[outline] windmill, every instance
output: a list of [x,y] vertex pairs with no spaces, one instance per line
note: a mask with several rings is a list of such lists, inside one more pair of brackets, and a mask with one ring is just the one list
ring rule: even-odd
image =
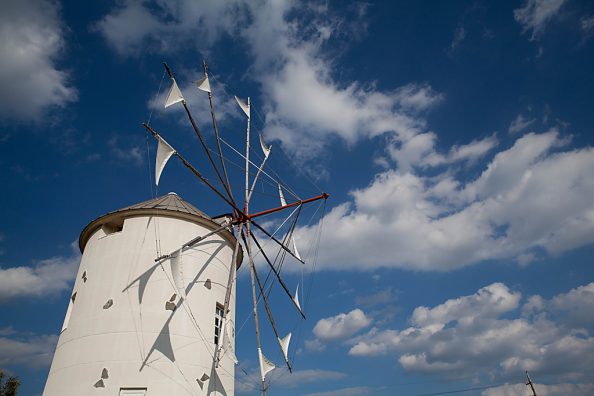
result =
[[[222,139],[217,123],[207,66],[204,62],[204,76],[196,83],[198,89],[208,94],[215,141],[214,148],[210,147],[195,120],[169,66],[164,65],[171,82],[164,108],[182,105],[211,169],[199,171],[148,122],[142,125],[157,141],[155,183],[157,187],[163,170],[170,159],[177,158],[226,208],[226,215],[210,217],[173,192],[106,214],[88,224],[81,233],[79,244],[83,254],[43,396],[101,394],[139,396],[169,394],[174,395],[234,395],[235,366],[238,362],[235,352],[236,277],[245,255],[250,274],[251,291],[261,394],[266,395],[267,375],[277,366],[264,354],[259,309],[263,305],[282,358],[288,370],[293,371],[289,351],[292,333],[281,334],[274,319],[269,299],[272,286],[278,284],[297,314],[305,319],[299,298],[299,283],[293,294],[281,276],[282,265],[287,258],[304,264],[294,236],[302,208],[309,203],[319,202],[323,205],[329,196],[324,192],[303,200],[266,167],[273,148],[259,135],[262,162],[256,165],[251,158],[251,102],[234,97],[246,120],[245,155]],[[257,183],[264,177],[277,193],[280,206],[252,212],[251,205]],[[223,144],[244,160],[243,179],[244,192],[241,197],[234,194]],[[260,219],[284,212],[289,214],[273,232]],[[257,273],[256,256],[268,272],[264,278]],[[286,192],[292,197],[287,204]],[[272,257],[270,245],[276,253]]]

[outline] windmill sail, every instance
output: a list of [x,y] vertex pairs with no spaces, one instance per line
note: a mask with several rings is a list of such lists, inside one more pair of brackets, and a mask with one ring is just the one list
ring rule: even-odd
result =
[[201,79],[196,82],[197,86],[198,89],[203,91],[206,92],[211,93],[211,90],[209,81],[208,76],[205,76],[205,77]]
[[242,110],[248,118],[249,120],[250,116],[250,107],[246,103],[236,96],[234,96],[236,101]]
[[263,137],[260,133],[259,135],[260,145],[266,159],[269,156],[272,145],[267,147],[263,139]]
[[258,350],[260,369],[261,378],[262,382],[266,380],[265,379],[266,374],[273,370],[276,366],[266,357],[265,357],[260,348]]
[[296,245],[295,239],[292,235],[291,240],[292,238],[293,252],[294,256],[300,261],[303,262],[303,261],[300,255]]
[[179,293],[182,298],[186,299],[185,287],[183,277],[182,249],[178,249],[173,255],[171,259],[171,270],[175,286]]
[[283,338],[278,338],[278,341],[281,346],[284,356],[286,362],[290,361],[289,360],[288,357],[288,353],[289,345],[291,338],[292,334],[288,332],[288,335]]
[[158,186],[161,174],[166,164],[171,157],[175,152],[175,151],[162,137],[158,136],[158,146],[156,159],[155,174],[155,181],[157,186]]
[[[286,184],[273,172],[268,173],[265,167],[270,156],[272,145],[267,145],[261,133],[258,137],[263,156],[259,165],[249,160],[254,147],[250,145],[250,127],[251,105],[249,97],[245,100],[235,96],[235,100],[247,118],[245,141],[245,156],[219,136],[213,103],[213,97],[206,65],[204,63],[204,74],[195,84],[199,90],[209,93],[210,107],[220,163],[216,164],[211,155],[212,149],[208,147],[173,76],[171,69],[165,64],[166,71],[171,79],[171,85],[164,105],[167,108],[181,101],[190,122],[200,141],[211,166],[210,170],[196,168],[169,144],[147,123],[142,124],[158,141],[155,177],[157,185],[166,164],[173,155],[218,197],[228,205],[228,220],[208,229],[208,233],[188,238],[186,244],[180,245],[176,242],[167,244],[173,252],[159,256],[155,260],[160,267],[169,259],[171,273],[169,281],[174,293],[166,305],[170,317],[148,355],[157,350],[169,360],[175,363],[175,339],[165,339],[165,335],[174,334],[179,320],[171,320],[185,314],[198,327],[193,310],[195,304],[208,303],[215,292],[222,297],[222,291],[210,285],[219,284],[224,286],[224,279],[213,278],[203,279],[202,270],[198,271],[196,256],[209,253],[206,238],[229,231],[235,238],[235,245],[228,272],[223,306],[218,305],[212,313],[215,318],[214,353],[196,354],[196,356],[212,356],[212,368],[209,374],[199,372],[191,376],[197,380],[193,387],[208,388],[207,393],[225,387],[215,380],[219,369],[232,373],[234,363],[238,363],[235,351],[234,315],[226,316],[235,310],[235,296],[233,292],[242,240],[248,256],[252,277],[252,294],[259,366],[263,396],[267,388],[266,377],[276,365],[263,354],[258,309],[258,299],[255,284],[257,280],[259,292],[263,299],[268,317],[284,359],[290,372],[289,353],[292,333],[279,333],[265,291],[258,277],[251,247],[252,237],[286,293],[301,315],[305,319],[299,299],[299,283],[293,296],[280,276],[280,267],[287,256],[292,256],[303,263],[293,234],[302,205],[328,198],[328,194],[324,193],[303,200]],[[220,143],[224,143],[245,160],[245,198],[244,202],[236,201],[227,171]],[[250,212],[250,199],[261,174],[271,179],[270,190],[262,193],[275,193],[274,183],[278,188],[280,205],[256,212]],[[296,213],[289,232],[281,241],[254,219],[289,209],[295,208],[286,221]],[[252,231],[256,229],[278,245],[280,261],[278,271],[266,256]],[[140,297],[145,293],[149,277],[156,266],[147,275],[143,274],[138,279]],[[205,350],[212,349],[212,339],[206,339],[202,336]],[[217,174],[219,181],[214,184],[208,174],[209,170]],[[291,202],[287,205],[283,189],[291,194]],[[160,250],[160,236],[156,235],[155,242]],[[197,284],[203,283],[205,288],[192,289]],[[234,245],[230,244],[224,247],[228,252]],[[187,298],[191,289],[195,298]],[[151,364],[145,357],[144,366]],[[184,249],[188,254],[182,258]],[[203,244],[206,250],[196,245]],[[203,268],[211,262],[209,258]],[[160,232],[155,226],[155,234]],[[164,273],[169,277],[169,270]],[[200,298],[203,294],[208,298]],[[267,188],[263,183],[263,190]]]
[[169,91],[164,107],[167,108],[179,102],[184,101],[184,98],[175,80],[175,79],[172,78],[172,84]]
[[232,320],[225,320],[223,342],[224,353],[228,355],[235,364],[239,363],[234,350],[235,339],[234,332],[234,326]]
[[299,285],[297,285],[296,292],[295,291],[295,296],[293,298],[293,302],[294,300],[295,304],[299,309],[301,312],[301,307],[299,301]]
[[278,191],[281,204],[281,206],[286,206],[287,204],[283,194],[283,192],[280,184],[278,184]]

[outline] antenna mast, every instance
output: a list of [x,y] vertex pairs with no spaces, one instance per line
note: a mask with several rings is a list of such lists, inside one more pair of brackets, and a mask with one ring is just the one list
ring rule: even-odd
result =
[[537,396],[536,392],[528,372],[527,370],[526,373],[527,381],[526,386],[530,386],[533,394],[533,396]]

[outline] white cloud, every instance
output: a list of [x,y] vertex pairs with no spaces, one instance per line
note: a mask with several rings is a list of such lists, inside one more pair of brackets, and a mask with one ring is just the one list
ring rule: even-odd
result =
[[534,118],[530,119],[524,118],[523,114],[518,114],[518,115],[510,124],[508,130],[509,133],[514,134],[522,131],[535,122],[537,120]]
[[[346,374],[336,371],[314,369],[294,370],[290,375],[286,370],[282,370],[277,368],[267,375],[267,378],[270,383],[274,383],[275,389],[290,389],[297,388],[304,385],[323,381],[325,382],[336,381],[345,378]],[[246,379],[236,382],[236,392],[241,393],[253,392],[261,386],[259,370],[255,370],[248,373]]]
[[2,89],[0,95],[0,119],[23,121],[37,121],[53,107],[64,107],[69,103],[77,100],[77,90],[71,86],[69,72],[59,69],[56,63],[65,48],[65,28],[59,14],[59,7],[56,2],[44,0],[12,0],[3,2],[0,17],[0,52],[2,56],[0,63],[0,85]]
[[340,33],[339,24],[331,24],[323,13],[312,13],[299,20],[289,19],[288,15],[293,8],[288,2],[277,2],[254,14],[254,23],[245,31],[255,60],[253,77],[261,83],[266,104],[266,134],[281,141],[288,150],[303,158],[318,155],[332,137],[337,137],[352,145],[360,139],[387,133],[393,134],[400,140],[405,141],[423,131],[426,122],[419,114],[440,102],[444,97],[426,84],[409,84],[391,91],[378,91],[373,84],[355,81],[341,82],[334,78],[334,60],[324,55],[327,42]]
[[530,40],[535,40],[539,38],[544,31],[547,24],[552,20],[566,0],[526,0],[523,7],[514,10],[514,17],[517,22],[521,24],[524,32],[531,31],[531,35]]
[[[556,380],[577,382],[589,379],[590,369],[594,363],[594,325],[591,315],[585,317],[584,307],[591,306],[594,284],[579,287],[548,300],[533,296],[529,298],[523,309],[519,309],[521,296],[519,292],[514,292],[501,283],[495,283],[478,290],[475,294],[451,299],[434,307],[416,307],[410,319],[411,327],[400,330],[374,328],[367,333],[351,339],[349,354],[355,356],[393,355],[405,370],[412,372],[441,374],[452,378],[488,374],[493,378],[511,378],[526,370],[545,376],[551,376]],[[568,317],[582,318],[579,328],[564,320]]]
[[[377,91],[373,83],[339,82],[334,77],[334,60],[326,55],[325,46],[330,40],[338,40],[346,36],[345,29],[359,36],[364,29],[364,7],[359,7],[353,22],[331,16],[327,7],[305,6],[289,1],[264,2],[265,4],[240,1],[222,2],[212,1],[198,6],[189,0],[148,2],[129,0],[115,8],[95,26],[120,55],[136,55],[143,51],[173,51],[178,49],[184,37],[204,37],[198,45],[204,52],[224,33],[245,41],[253,57],[253,64],[248,77],[260,83],[266,116],[264,132],[268,139],[278,139],[291,152],[301,158],[311,158],[319,154],[333,136],[343,139],[350,145],[360,139],[390,132],[403,142],[423,131],[425,122],[420,114],[441,101],[444,97],[426,84],[413,83],[385,92]],[[299,7],[300,14],[291,13]]]
[[[175,51],[190,43],[197,46],[200,50],[207,51],[210,45],[224,32],[231,33],[241,25],[244,15],[242,11],[243,1],[220,1],[214,0],[197,2],[189,0],[170,1],[158,0],[153,1],[133,0],[126,0],[121,2],[108,14],[96,23],[95,27],[120,56],[138,55],[144,52],[152,52],[165,53]],[[200,37],[200,40],[186,40],[187,37]]]
[[355,309],[348,313],[342,313],[335,316],[321,319],[317,322],[313,330],[314,335],[322,342],[327,342],[341,340],[350,337],[359,331],[371,324],[371,319],[369,319],[361,309]]
[[[554,129],[546,133],[524,135],[509,148],[498,153],[475,180],[465,181],[450,170],[433,178],[394,170],[383,171],[366,187],[351,191],[352,200],[335,206],[324,218],[324,227],[332,232],[323,233],[319,260],[321,268],[368,270],[380,267],[393,267],[429,270],[449,270],[491,259],[517,259],[525,264],[529,253],[534,255],[557,254],[594,242],[594,203],[588,198],[594,195],[594,148],[561,151],[566,142]],[[313,232],[308,228],[299,229],[299,239],[305,241]]]
[[18,332],[10,327],[6,328],[0,328],[0,367],[8,367],[23,366],[31,368],[47,368],[50,364],[58,337],[55,335],[37,335],[29,333]]
[[75,276],[80,259],[77,242],[71,243],[71,255],[64,257],[55,257],[39,261],[32,267],[24,266],[0,268],[0,302],[13,298],[26,296],[43,297],[50,295],[54,295],[70,288],[71,286],[70,282]]
[[[337,205],[326,217],[325,223],[333,232],[324,234],[320,263],[323,268],[359,268],[394,267],[447,270],[490,259],[514,259],[523,264],[539,260],[534,250],[556,254],[594,241],[594,206],[586,199],[594,190],[593,163],[594,153],[590,148],[554,154],[564,143],[555,130],[540,134],[528,134],[518,139],[513,146],[498,152],[479,178],[469,181],[456,173],[460,164],[477,165],[499,144],[495,135],[460,144],[440,152],[436,133],[428,130],[423,114],[445,98],[428,84],[414,83],[381,92],[372,82],[340,81],[334,74],[336,60],[325,51],[332,40],[340,40],[343,25],[340,19],[328,14],[327,7],[302,7],[295,13],[297,3],[282,1],[260,4],[233,2],[222,5],[207,4],[200,11],[186,1],[163,4],[129,1],[122,3],[97,25],[106,34],[108,24],[124,21],[123,13],[130,12],[155,19],[160,27],[147,32],[141,27],[128,35],[113,29],[107,39],[120,51],[144,45],[157,37],[160,29],[165,31],[163,48],[171,49],[168,37],[191,36],[198,29],[208,29],[207,44],[224,32],[245,41],[253,59],[248,77],[260,84],[264,101],[266,138],[280,140],[285,148],[301,159],[314,157],[336,139],[352,146],[362,139],[386,135],[386,155],[381,161],[386,167],[396,163],[397,168],[379,173],[369,185],[352,191],[350,201]],[[537,33],[558,9],[551,2],[530,0],[515,14]],[[433,177],[423,176],[420,172],[436,165],[447,168]],[[229,25],[226,12],[236,17],[239,22]],[[126,28],[134,29],[138,24],[133,20]]]
[[308,393],[303,396],[361,396],[373,394],[373,389],[368,387],[361,386],[359,387],[354,387],[344,388],[328,391],[322,392]]
[[[590,383],[578,384],[565,383],[553,385],[547,385],[538,383],[534,383],[535,390],[539,396],[581,396],[594,393],[594,384]],[[490,389],[482,392],[482,396],[524,396],[531,393],[531,391],[525,384],[507,384],[502,386]]]
[[511,292],[504,284],[498,283],[494,283],[481,289],[474,295],[462,297],[454,300],[450,300],[433,308],[422,307],[417,307],[412,314],[411,321],[414,325],[421,327],[425,327],[437,325],[443,327],[452,321],[471,323],[479,316],[483,319],[497,317],[506,312],[512,311],[518,307],[520,298],[520,294]]
[[592,309],[594,306],[594,282],[590,284],[576,288],[565,294],[558,295],[550,301],[548,308],[560,316],[564,318],[563,322],[566,326],[577,328],[594,326],[594,315],[592,315]]
[[456,145],[452,147],[447,155],[443,155],[433,151],[433,144],[427,149],[428,155],[424,158],[417,160],[420,165],[426,165],[433,166],[445,164],[449,164],[466,161],[472,163],[482,158],[490,151],[497,146],[498,141],[495,135],[494,135],[478,140],[474,140],[468,144],[460,145]]

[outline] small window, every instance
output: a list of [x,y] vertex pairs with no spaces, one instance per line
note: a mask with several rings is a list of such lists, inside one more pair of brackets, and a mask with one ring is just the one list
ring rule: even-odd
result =
[[223,318],[224,306],[219,303],[216,303],[215,314],[215,319],[214,338],[214,342],[217,346],[218,345],[221,334],[223,323]]
[[146,396],[147,390],[147,388],[120,388],[120,391],[119,396]]
[[62,328],[61,332],[63,332],[68,326],[74,303],[76,298],[77,292],[74,292],[71,297],[69,303],[65,317]]

